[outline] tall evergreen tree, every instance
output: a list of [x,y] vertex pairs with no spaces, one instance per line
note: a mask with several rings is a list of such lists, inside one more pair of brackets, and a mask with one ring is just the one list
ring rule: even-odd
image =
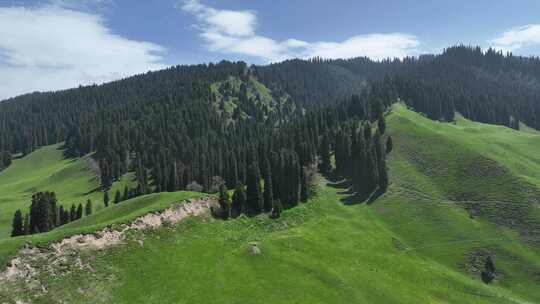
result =
[[88,199],[85,206],[85,216],[87,216],[91,215],[93,210],[92,205],[92,201],[89,199]]
[[227,189],[225,185],[226,184],[221,184],[219,194],[219,204],[223,213],[223,219],[227,219],[232,217],[232,209],[230,197]]
[[247,209],[250,214],[258,214],[263,211],[264,204],[261,187],[261,180],[259,168],[256,162],[253,162],[249,167],[247,183]]
[[77,220],[77,212],[75,204],[72,204],[71,208],[70,209],[70,221],[74,221]]
[[263,210],[266,212],[270,212],[272,210],[273,202],[274,201],[273,196],[272,181],[271,176],[268,176],[268,178],[264,180],[264,187],[263,200],[264,206]]
[[122,200],[121,195],[119,190],[117,190],[115,194],[114,203],[115,204],[119,204]]
[[103,200],[105,208],[106,207],[108,207],[109,206],[109,202],[110,200],[108,191],[105,191],[104,194]]
[[11,236],[13,237],[17,236],[24,235],[24,231],[23,218],[22,214],[20,210],[17,210],[14,215],[14,217],[12,223],[12,229]]
[[393,146],[392,137],[390,136],[388,136],[386,143],[386,153],[388,154],[393,150]]
[[78,207],[77,208],[76,215],[77,219],[81,219],[83,215],[83,207],[82,203],[79,203]]
[[266,157],[265,162],[266,171],[265,169],[264,187],[263,200],[264,198],[264,210],[265,212],[269,212],[272,210],[274,198],[273,197],[273,193],[272,176],[270,163]]
[[321,143],[320,152],[321,161],[320,164],[320,168],[321,172],[327,174],[331,172],[331,157],[330,153],[331,149],[330,141],[328,132],[327,132],[323,135],[323,139]]
[[386,130],[386,124],[384,116],[383,116],[378,119],[378,129],[381,135],[384,135]]
[[52,229],[56,226],[57,222],[57,203],[56,196],[54,192],[37,192],[32,197],[32,202],[30,208],[30,234],[37,233],[46,232]]
[[130,199],[129,192],[129,188],[128,190],[127,184],[124,188],[123,192],[122,201],[124,201]]
[[242,213],[246,212],[246,203],[247,199],[244,185],[243,185],[239,183],[236,187],[233,195],[232,206],[232,210],[234,215],[236,216]]

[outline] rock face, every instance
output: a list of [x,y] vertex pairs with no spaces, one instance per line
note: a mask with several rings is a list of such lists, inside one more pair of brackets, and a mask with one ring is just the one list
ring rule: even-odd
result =
[[[27,244],[20,250],[18,255],[9,262],[6,270],[0,273],[0,285],[5,281],[14,281],[21,280],[28,284],[32,282],[39,272],[46,271],[53,275],[62,275],[61,271],[68,272],[64,265],[74,265],[80,269],[87,269],[92,271],[91,267],[83,262],[77,253],[83,251],[101,250],[113,246],[121,244],[128,232],[159,228],[165,223],[174,224],[189,216],[196,216],[209,212],[211,208],[219,206],[217,200],[212,197],[202,197],[204,198],[191,199],[180,202],[159,213],[150,213],[138,218],[131,223],[122,225],[117,229],[108,228],[89,234],[81,234],[72,236],[50,244],[45,249],[34,247]],[[36,269],[37,265],[47,265],[41,269]]]

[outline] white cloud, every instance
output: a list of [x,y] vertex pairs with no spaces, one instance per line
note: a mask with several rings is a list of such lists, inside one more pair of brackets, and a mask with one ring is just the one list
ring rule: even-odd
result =
[[250,11],[217,10],[213,8],[200,4],[197,0],[188,0],[181,8],[191,13],[198,17],[200,21],[205,23],[206,31],[218,32],[233,36],[252,36],[254,33],[256,25],[256,16],[254,12]]
[[415,36],[398,33],[392,33],[388,34],[372,34],[355,36],[339,43],[331,42],[320,42],[314,43],[309,46],[309,52],[311,56],[316,56],[326,58],[346,58],[355,57],[360,55],[379,60],[381,59],[397,57],[401,58],[411,54],[418,47],[419,43]]
[[0,8],[0,99],[38,90],[56,90],[88,84],[105,82],[135,74],[165,67],[162,56],[166,50],[162,47],[152,43],[130,40],[113,33],[105,26],[104,21],[99,15],[68,9],[60,5],[48,5],[34,8],[16,7]]
[[514,28],[504,32],[498,37],[489,41],[492,46],[498,49],[509,51],[514,51],[523,47],[540,44],[540,24],[531,24],[533,25],[528,25]]
[[358,35],[341,42],[310,42],[294,39],[288,39],[284,41],[279,41],[256,34],[257,19],[254,11],[241,11],[219,10],[200,3],[199,0],[187,0],[182,7],[183,10],[195,16],[198,21],[196,27],[200,32],[200,36],[205,42],[209,50],[222,53],[244,55],[256,57],[268,62],[278,61],[289,58],[308,58],[317,56],[325,58],[347,58],[365,56],[378,60],[386,58],[401,57],[417,54],[417,48],[419,44],[417,37],[408,34],[398,33]]

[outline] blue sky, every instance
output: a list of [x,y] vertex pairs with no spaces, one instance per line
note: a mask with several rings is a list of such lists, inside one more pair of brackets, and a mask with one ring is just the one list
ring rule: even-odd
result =
[[0,0],[0,100],[28,92],[63,89],[87,84],[100,83],[172,65],[217,61],[222,59],[241,60],[258,65],[290,58],[306,58],[316,56],[331,58],[366,56],[376,59],[440,52],[444,47],[459,43],[488,46],[522,55],[540,55],[540,1],[534,0],[509,1],[467,0],[442,1],[410,0],[328,1],[314,0],[42,0]]

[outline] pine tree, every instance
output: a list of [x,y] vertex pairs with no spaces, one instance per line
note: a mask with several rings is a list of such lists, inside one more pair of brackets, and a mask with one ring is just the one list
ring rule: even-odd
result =
[[273,203],[273,195],[272,180],[270,176],[268,176],[264,181],[264,191],[263,195],[264,205],[264,211],[269,213],[272,209]]
[[265,160],[265,166],[266,168],[265,173],[266,175],[264,179],[264,194],[263,192],[264,200],[264,210],[265,212],[269,212],[272,210],[274,198],[273,197],[273,193],[272,176],[270,164],[267,158]]
[[235,216],[239,215],[246,212],[246,201],[247,199],[244,185],[243,185],[239,183],[235,189],[233,196],[232,207],[233,212]]
[[103,200],[105,208],[106,207],[110,206],[109,205],[109,194],[107,190],[106,192],[105,190]]
[[261,180],[260,173],[258,165],[254,162],[249,168],[249,172],[247,182],[247,208],[249,213],[254,215],[262,212],[264,204],[261,187]]
[[331,160],[330,151],[331,149],[330,144],[329,133],[325,133],[322,140],[320,150],[320,154],[321,160],[320,167],[319,167],[322,173],[327,174],[331,172]]
[[224,184],[221,184],[219,192],[219,204],[223,213],[223,219],[227,219],[232,217],[232,212],[230,196],[226,187]]
[[81,219],[83,215],[83,206],[80,202],[77,208],[76,215],[77,219]]
[[70,209],[70,220],[71,222],[76,220],[77,218],[77,214],[76,207],[73,203]]
[[17,236],[24,235],[24,227],[22,214],[20,210],[17,210],[14,215],[14,216],[12,224],[12,231],[11,236],[13,237]]
[[381,135],[384,135],[386,130],[386,124],[384,116],[383,116],[378,119],[378,129]]
[[122,201],[128,200],[130,199],[129,194],[129,190],[127,186],[125,186],[123,192]]
[[66,224],[70,222],[71,218],[70,211],[66,209],[64,209],[62,214],[61,217],[61,222],[62,224]]
[[57,224],[57,214],[58,210],[56,204],[57,204],[55,192],[37,192],[32,197],[32,202],[30,208],[30,234],[37,233],[46,232],[54,228]]
[[389,154],[393,149],[393,144],[391,136],[388,136],[386,143],[386,153]]
[[88,199],[85,206],[85,216],[88,216],[92,214],[92,201],[89,199]]
[[491,283],[495,277],[495,271],[496,271],[494,263],[491,257],[492,256],[488,256],[486,260],[484,265],[484,269],[481,273],[481,277],[483,281],[487,284]]
[[121,200],[121,195],[119,190],[117,190],[115,194],[114,203],[114,204],[118,204],[120,203],[122,199]]

